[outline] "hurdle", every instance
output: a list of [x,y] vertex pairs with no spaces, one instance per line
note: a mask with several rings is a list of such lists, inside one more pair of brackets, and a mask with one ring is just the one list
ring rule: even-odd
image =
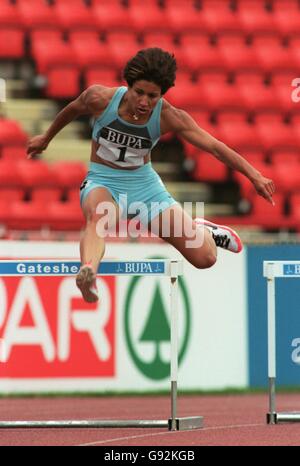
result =
[[[168,277],[170,281],[170,376],[171,414],[169,419],[154,420],[66,420],[24,421],[6,421],[0,420],[0,428],[116,428],[166,428],[172,431],[197,429],[203,427],[203,416],[177,417],[177,389],[178,367],[178,305],[177,301],[178,291],[178,277],[183,274],[183,260],[151,259],[138,261],[122,261],[116,260],[102,261],[99,267],[97,275],[104,275],[111,276],[122,275],[164,277]],[[0,260],[0,276],[46,276],[73,276],[78,273],[80,266],[79,261],[62,260]]]
[[300,278],[300,261],[263,261],[263,274],[267,279],[267,300],[268,322],[268,377],[269,385],[268,389],[269,403],[269,411],[267,414],[267,424],[276,424],[286,422],[300,422],[300,412],[277,412],[276,409],[276,303],[275,278]]

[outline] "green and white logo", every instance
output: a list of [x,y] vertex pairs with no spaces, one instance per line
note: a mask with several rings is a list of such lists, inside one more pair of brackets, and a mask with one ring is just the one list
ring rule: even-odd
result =
[[[125,335],[129,352],[136,366],[144,375],[153,380],[161,380],[169,377],[170,371],[170,280],[164,278],[160,279],[135,276],[130,282],[127,293],[125,303]],[[179,277],[178,303],[179,319],[179,346],[178,363],[180,364],[186,352],[190,333],[191,323],[191,312],[187,289],[182,277]]]

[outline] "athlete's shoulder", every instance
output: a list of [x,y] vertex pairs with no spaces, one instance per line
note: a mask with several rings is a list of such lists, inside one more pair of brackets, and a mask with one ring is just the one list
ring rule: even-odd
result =
[[87,107],[92,114],[96,116],[101,114],[109,104],[113,96],[118,88],[114,87],[108,87],[96,84],[98,85],[93,85],[89,87],[82,93],[82,97]]
[[162,109],[161,114],[161,130],[162,134],[171,131],[180,131],[186,123],[188,116],[187,112],[181,109],[177,108],[172,105],[165,99],[163,99]]

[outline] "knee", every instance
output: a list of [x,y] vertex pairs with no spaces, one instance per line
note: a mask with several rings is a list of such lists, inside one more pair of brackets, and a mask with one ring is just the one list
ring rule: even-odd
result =
[[193,264],[196,268],[200,269],[204,269],[212,267],[216,262],[217,260],[217,255],[212,252],[210,252],[196,260]]

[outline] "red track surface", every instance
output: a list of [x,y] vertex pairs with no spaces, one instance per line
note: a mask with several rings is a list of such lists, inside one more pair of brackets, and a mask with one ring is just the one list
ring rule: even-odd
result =
[[[273,426],[266,425],[265,416],[268,406],[267,395],[226,395],[222,396],[179,396],[178,405],[178,416],[187,416],[204,415],[204,428],[193,431],[171,432],[165,429],[140,428],[64,429],[2,429],[0,433],[0,445],[67,445],[136,446],[142,445],[153,446],[242,445],[300,445],[300,423],[281,424]],[[98,419],[168,419],[170,412],[169,397],[107,397],[91,398],[66,398],[0,398],[0,420],[9,420]],[[277,396],[278,411],[300,411],[300,395],[290,394]]]

